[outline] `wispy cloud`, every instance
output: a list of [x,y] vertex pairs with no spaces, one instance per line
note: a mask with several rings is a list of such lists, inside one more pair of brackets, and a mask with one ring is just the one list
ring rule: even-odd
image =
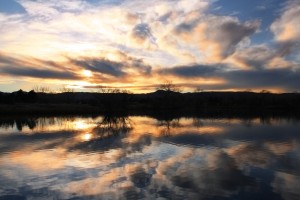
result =
[[29,77],[42,79],[45,78],[51,79],[76,80],[80,80],[80,76],[77,74],[65,69],[64,67],[56,63],[52,62],[41,61],[33,59],[34,60],[29,60],[18,58],[9,57],[4,55],[0,54],[0,74],[7,76],[7,75],[14,76]]
[[297,50],[299,55],[300,35],[300,29],[299,25],[300,15],[300,2],[298,1],[289,1],[289,2],[280,18],[274,21],[275,22],[271,25],[271,29],[273,32],[276,40],[279,44],[279,50],[278,52],[280,56],[285,56],[295,52]]

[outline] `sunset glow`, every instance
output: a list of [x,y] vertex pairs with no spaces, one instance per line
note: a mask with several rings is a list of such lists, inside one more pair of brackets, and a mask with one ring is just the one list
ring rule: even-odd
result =
[[[165,80],[169,80],[182,87],[184,91],[193,91],[200,87],[205,90],[240,91],[250,89],[254,91],[259,91],[264,89],[276,92],[289,92],[299,90],[300,82],[300,51],[299,47],[300,35],[299,23],[300,19],[300,2],[292,0],[247,1],[233,0],[229,1],[219,0],[214,1],[206,0],[155,0],[151,1],[133,0],[100,1],[94,0],[7,0],[0,3],[0,91],[31,90],[36,84],[46,83],[51,88],[57,88],[60,84],[71,86],[79,91],[91,91],[91,86],[105,85],[105,86],[131,90],[133,92],[150,92],[155,90],[159,84]],[[78,82],[85,83],[77,86]]]

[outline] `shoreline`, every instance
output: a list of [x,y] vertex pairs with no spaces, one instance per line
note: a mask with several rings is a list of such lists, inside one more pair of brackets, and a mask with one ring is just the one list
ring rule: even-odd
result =
[[0,117],[11,116],[30,116],[34,115],[39,116],[53,116],[70,115],[74,116],[79,115],[101,115],[124,116],[152,116],[156,118],[189,117],[242,117],[246,118],[259,117],[293,117],[300,118],[300,107],[274,107],[267,106],[263,107],[239,106],[223,106],[215,107],[206,106],[194,108],[193,107],[173,108],[164,108],[154,109],[146,106],[142,107],[129,106],[117,109],[108,109],[102,106],[82,104],[36,104],[0,104]]

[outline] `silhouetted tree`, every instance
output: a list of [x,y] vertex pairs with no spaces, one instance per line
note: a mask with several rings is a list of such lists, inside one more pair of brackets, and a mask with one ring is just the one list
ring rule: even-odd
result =
[[176,92],[180,92],[182,91],[180,87],[175,85],[172,81],[165,81],[164,83],[160,85],[157,89],[160,90],[166,91],[171,92],[169,91]]
[[57,90],[61,93],[73,93],[74,91],[74,89],[73,88],[69,88],[65,86],[62,87]]
[[200,92],[204,92],[204,89],[203,88],[199,88],[199,87],[195,89],[194,92],[196,93]]
[[49,87],[45,86],[39,86],[37,85],[33,87],[33,90],[38,93],[51,93],[51,89]]
[[271,93],[269,90],[261,90],[260,93],[268,94]]

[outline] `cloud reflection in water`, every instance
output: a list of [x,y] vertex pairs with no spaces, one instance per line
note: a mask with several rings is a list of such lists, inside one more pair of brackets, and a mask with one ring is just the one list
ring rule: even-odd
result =
[[[15,131],[14,126],[6,126],[1,120],[1,132],[0,155],[0,193],[1,199],[10,195],[18,195],[28,199],[32,198],[87,199],[153,199],[157,198],[172,199],[240,199],[246,196],[250,198],[259,197],[266,197],[272,199],[297,199],[300,193],[298,189],[300,172],[297,166],[300,164],[299,147],[300,136],[297,131],[300,127],[299,121],[277,120],[271,119],[267,122],[257,119],[209,119],[205,118],[201,119],[184,118],[161,120],[145,117],[125,117],[106,116],[94,118],[34,118],[36,126],[30,131]],[[77,121],[81,124],[79,129]]]

